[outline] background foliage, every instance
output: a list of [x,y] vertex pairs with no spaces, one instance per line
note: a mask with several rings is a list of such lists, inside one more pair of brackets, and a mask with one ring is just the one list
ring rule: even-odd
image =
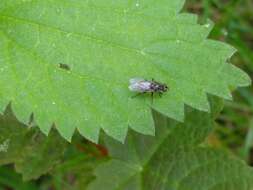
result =
[[[5,161],[5,156],[0,158],[0,163],[15,163],[0,167],[0,179],[1,189],[63,189],[78,189],[85,187],[88,183],[94,179],[93,169],[102,162],[104,163],[108,158],[108,152],[104,147],[95,145],[84,139],[77,134],[74,135],[73,143],[69,144],[63,141],[54,130],[48,139],[35,128],[28,131],[25,127],[17,131],[10,128],[11,135],[9,139],[15,140],[15,146],[20,148],[13,149],[9,147],[14,152],[6,152],[6,156],[12,160]],[[185,9],[200,14],[200,22],[204,23],[208,17],[215,21],[216,25],[211,34],[211,38],[225,41],[237,48],[239,51],[233,58],[232,62],[246,71],[252,76],[253,68],[253,55],[252,51],[253,47],[253,3],[249,0],[233,0],[229,1],[211,0],[188,0]],[[225,108],[217,120],[216,130],[210,135],[205,143],[224,149],[228,149],[233,151],[235,155],[245,160],[251,165],[253,162],[252,150],[253,136],[253,123],[252,114],[253,98],[252,87],[240,89],[234,93],[234,102],[225,102]],[[37,160],[35,155],[25,155],[26,150],[30,151],[33,149],[38,150],[41,156]],[[60,146],[54,148],[54,150],[47,149],[47,145],[54,142],[50,141],[56,141]],[[9,120],[15,121],[20,125],[11,114],[7,112],[8,117],[3,122],[8,123]],[[33,165],[33,168],[42,167],[38,170],[28,171]],[[27,182],[22,182],[22,178],[26,179],[36,178]],[[23,177],[14,171],[23,172]],[[24,151],[19,158],[19,150]],[[44,158],[49,162],[42,164]],[[40,177],[41,174],[50,172]],[[33,162],[28,161],[33,160]]]

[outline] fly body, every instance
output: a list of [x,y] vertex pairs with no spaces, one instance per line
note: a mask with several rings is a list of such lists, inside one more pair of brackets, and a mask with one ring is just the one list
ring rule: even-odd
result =
[[153,95],[154,93],[158,93],[160,96],[164,93],[168,91],[168,86],[165,84],[158,82],[153,79],[152,80],[148,80],[140,78],[133,78],[128,82],[130,82],[129,89],[131,91],[139,93],[133,97],[135,97],[141,94],[147,93],[151,93],[152,98],[153,100]]

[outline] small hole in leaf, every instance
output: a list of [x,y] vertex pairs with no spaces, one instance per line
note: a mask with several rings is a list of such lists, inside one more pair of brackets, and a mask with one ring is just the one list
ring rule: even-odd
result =
[[59,63],[59,66],[61,69],[68,70],[68,71],[71,70],[69,65],[61,63]]

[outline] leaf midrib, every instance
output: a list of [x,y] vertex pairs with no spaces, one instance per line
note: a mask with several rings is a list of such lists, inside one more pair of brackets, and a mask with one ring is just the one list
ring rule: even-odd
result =
[[45,24],[36,22],[31,20],[15,17],[7,15],[0,14],[0,17],[5,18],[12,20],[16,20],[15,21],[27,23],[31,25],[34,25],[50,29],[66,35],[70,33],[73,35],[83,38],[85,38],[88,40],[94,41],[99,44],[100,43],[112,46],[118,48],[128,51],[135,52],[140,53],[138,54],[143,55],[142,50],[135,48],[129,47],[114,43],[111,42],[106,40],[97,38],[90,35],[84,33],[72,32],[71,31],[69,32],[62,29]]

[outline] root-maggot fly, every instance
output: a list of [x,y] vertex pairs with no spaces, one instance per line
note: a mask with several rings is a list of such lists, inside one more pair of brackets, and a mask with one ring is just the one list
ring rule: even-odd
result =
[[164,93],[168,91],[168,86],[166,84],[158,82],[153,79],[151,80],[147,80],[140,78],[133,78],[128,82],[130,82],[129,89],[130,91],[137,92],[138,94],[132,97],[135,97],[142,94],[147,93],[151,93],[152,101],[154,93],[158,93],[160,96]]

